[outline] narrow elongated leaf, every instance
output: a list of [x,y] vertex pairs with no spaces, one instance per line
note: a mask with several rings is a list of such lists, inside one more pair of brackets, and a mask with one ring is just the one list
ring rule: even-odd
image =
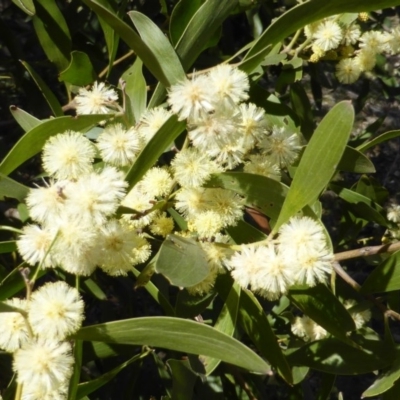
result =
[[29,188],[4,175],[0,173],[0,200],[4,200],[5,197],[10,198],[14,198],[22,202],[28,193],[29,192]]
[[80,329],[73,337],[80,340],[137,345],[146,345],[195,354],[200,354],[217,358],[225,362],[239,366],[253,372],[264,374],[269,371],[269,366],[255,353],[240,342],[206,325],[192,321],[168,317],[143,317],[91,326]]
[[35,0],[36,13],[32,18],[33,24],[41,45],[49,60],[54,63],[59,71],[64,70],[69,64],[71,49],[71,39],[68,27],[63,15],[58,7],[56,2],[45,0]]
[[50,137],[59,133],[63,133],[67,130],[72,130],[79,131],[84,130],[98,123],[111,117],[113,115],[80,115],[82,116],[73,117],[67,116],[45,121],[40,124],[29,131],[17,142],[0,164],[0,173],[6,175],[10,174],[14,170],[23,163],[41,151],[46,140]]
[[371,140],[357,147],[357,151],[364,152],[369,149],[379,144],[389,140],[400,136],[400,130],[396,130],[392,131],[386,132]]
[[289,350],[286,355],[288,361],[292,365],[308,366],[313,369],[328,373],[342,375],[352,375],[368,373],[389,366],[393,361],[394,355],[389,352],[382,342],[375,340],[358,340],[357,342],[363,348],[357,348],[349,345],[335,338],[329,338],[323,340],[312,342],[295,351]]
[[138,57],[134,64],[122,75],[121,79],[125,81],[124,90],[129,99],[129,112],[134,116],[134,121],[138,121],[144,112],[146,108],[147,98],[147,91],[146,82],[142,72],[142,67],[143,63]]
[[400,270],[399,266],[400,262],[400,250],[392,254],[377,267],[373,270],[364,283],[361,289],[362,293],[373,293],[388,292],[400,289]]
[[10,111],[12,115],[17,122],[22,128],[25,132],[26,132],[41,124],[43,122],[25,111],[15,106],[10,106]]
[[140,35],[143,41],[149,48],[159,64],[168,81],[169,85],[172,85],[185,79],[185,73],[180,61],[171,44],[161,30],[147,17],[145,15],[135,11],[132,11],[128,13]]
[[59,75],[59,80],[78,86],[84,86],[89,84],[96,80],[97,75],[94,69],[89,57],[86,53],[79,51],[72,51],[71,54],[71,59],[70,63],[66,69],[62,71]]
[[185,128],[185,122],[177,120],[177,116],[173,115],[166,121],[141,152],[133,165],[127,173],[126,178],[129,184],[129,188],[132,188],[143,176],[152,165],[157,161],[159,157],[174,140],[182,133]]
[[[215,324],[213,328],[232,337],[235,331],[236,323],[237,319],[240,296],[240,287],[235,282],[232,287]],[[203,360],[206,371],[206,375],[210,375],[218,366],[220,364],[220,360],[214,358],[206,357]]]
[[188,360],[178,361],[180,360],[169,360],[168,363],[171,369],[172,373],[172,378],[173,382],[172,387],[171,398],[175,400],[184,400],[188,399],[193,398],[193,389],[196,381],[198,377],[196,373],[192,370],[190,364]]
[[53,112],[54,116],[60,116],[64,115],[60,103],[56,97],[44,81],[28,63],[24,61],[21,61],[22,65],[24,66],[35,82]]
[[[300,83],[296,82],[291,85],[290,90],[290,97],[291,103],[293,108],[300,120],[301,126],[301,130],[305,138],[309,140],[314,130],[314,121],[310,102],[304,88]],[[282,56],[282,54],[278,54],[277,56]]]
[[397,357],[394,363],[388,368],[382,371],[378,377],[372,385],[362,394],[362,398],[369,397],[377,396],[385,392],[393,387],[395,383],[400,377],[400,353],[397,353]]
[[333,374],[321,373],[321,383],[320,388],[318,392],[316,400],[328,400],[330,399],[330,395],[334,386],[335,381],[337,376]]
[[274,45],[306,25],[329,16],[349,12],[359,12],[375,10],[386,8],[399,5],[397,0],[384,0],[365,2],[361,2],[358,0],[312,0],[295,6],[275,20],[263,33],[245,56],[245,59],[261,51],[270,45]]
[[80,399],[85,396],[104,386],[107,382],[111,381],[115,376],[129,365],[144,358],[145,357],[141,354],[136,355],[127,361],[121,364],[104,374],[97,378],[87,382],[81,383],[78,385],[76,399]]
[[307,146],[296,172],[292,183],[279,215],[278,220],[273,229],[275,233],[282,224],[286,223],[291,217],[307,205],[314,203],[320,194],[325,188],[331,179],[343,154],[347,142],[353,125],[354,115],[354,110],[349,102],[341,102],[333,107],[320,123]]
[[344,341],[349,343],[347,332],[355,330],[355,325],[352,318],[344,306],[324,284],[320,284],[314,287],[292,287],[289,291],[288,296],[295,305],[305,314],[336,337]]
[[339,195],[339,197],[348,202],[351,210],[355,215],[364,218],[368,221],[372,221],[376,222],[381,225],[389,227],[390,225],[384,216],[385,212],[383,208],[378,204],[374,202],[369,198],[349,189],[343,188],[338,185],[334,184],[330,184],[329,186],[333,191]]
[[252,293],[246,289],[242,289],[240,297],[239,316],[240,323],[247,334],[260,352],[278,371],[281,376],[290,384],[293,380],[291,370],[285,357],[270,326],[266,315],[258,301]]
[[190,21],[193,16],[202,4],[202,0],[180,0],[176,5],[171,13],[171,17],[169,29],[171,41],[173,45],[176,45]]
[[170,83],[163,67],[163,60],[158,59],[157,57],[134,30],[128,25],[113,11],[102,6],[98,1],[92,0],[82,0],[82,2],[92,9],[99,17],[106,21],[136,54],[143,62],[149,70],[164,86],[168,87]]
[[209,272],[207,257],[205,252],[195,240],[175,235],[168,235],[164,241],[159,251],[156,263],[156,269],[158,273],[161,273],[169,279],[173,285],[184,287],[189,287],[198,284],[208,276]]

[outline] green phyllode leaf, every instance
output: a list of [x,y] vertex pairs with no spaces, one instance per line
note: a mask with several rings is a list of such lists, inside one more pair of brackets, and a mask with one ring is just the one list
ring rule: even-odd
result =
[[363,293],[375,293],[388,292],[400,289],[400,271],[399,267],[400,261],[400,251],[397,251],[392,254],[370,273],[368,277],[362,286],[361,291]]
[[175,235],[168,235],[164,241],[159,251],[156,263],[156,268],[157,272],[162,274],[169,279],[172,284],[176,286],[187,287],[193,286],[199,283],[207,277],[209,273],[209,269],[208,265],[207,256],[205,252],[195,240]]
[[322,120],[311,138],[302,157],[283,205],[276,224],[272,230],[275,232],[294,215],[306,206],[314,203],[328,184],[335,172],[338,164],[343,154],[353,125],[354,117],[354,110],[350,103],[345,101],[335,105]]
[[188,320],[168,317],[143,317],[85,327],[79,330],[72,338],[80,340],[120,344],[145,345],[164,348],[194,354],[200,354],[216,358],[228,363],[244,368],[252,372],[264,374],[269,371],[269,365],[250,349],[240,342],[204,324]]
[[25,111],[15,106],[10,106],[10,111],[12,115],[16,121],[21,127],[25,132],[26,132],[34,128],[42,123],[43,122]]
[[85,86],[91,83],[96,80],[97,76],[89,57],[86,53],[79,51],[72,51],[71,54],[71,61],[67,68],[60,73],[59,78],[60,81],[63,81],[73,85],[80,86]]

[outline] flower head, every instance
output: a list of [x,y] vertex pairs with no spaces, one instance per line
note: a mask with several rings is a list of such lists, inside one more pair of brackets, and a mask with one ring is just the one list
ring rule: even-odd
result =
[[115,107],[116,103],[118,99],[118,95],[116,91],[110,87],[106,87],[103,82],[95,82],[91,89],[80,88],[78,94],[74,100],[76,104],[76,111],[78,115],[89,114],[107,114],[111,112],[111,107]]
[[76,332],[82,326],[84,304],[80,297],[79,292],[62,281],[52,283],[48,283],[32,293],[29,314],[29,321],[34,332],[39,336],[58,341],[64,340],[68,336]]
[[355,58],[348,58],[340,60],[336,67],[336,75],[338,79],[341,83],[348,84],[354,83],[359,78],[362,71],[359,64]]
[[99,136],[97,140],[97,147],[99,148],[102,159],[107,163],[117,166],[126,166],[133,162],[141,147],[139,137],[136,131],[132,128],[127,130],[120,123],[116,124],[108,125]]
[[92,171],[92,164],[95,154],[95,149],[91,142],[80,133],[72,131],[67,131],[52,137],[44,144],[42,156],[44,169],[48,174],[60,179],[76,179]]
[[173,114],[168,110],[164,108],[160,107],[156,107],[145,111],[145,112],[141,117],[139,123],[137,127],[138,132],[145,144],[147,144],[150,140],[157,132],[161,127]]
[[328,51],[334,49],[338,47],[343,37],[342,31],[339,25],[335,22],[328,20],[319,25],[313,35],[314,43],[324,51]]

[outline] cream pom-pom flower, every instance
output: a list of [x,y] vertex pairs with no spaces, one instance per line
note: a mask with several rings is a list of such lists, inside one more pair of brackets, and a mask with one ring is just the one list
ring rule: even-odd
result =
[[121,123],[108,125],[99,136],[97,139],[97,147],[99,148],[102,159],[107,163],[117,166],[126,166],[132,163],[136,157],[141,147],[139,135],[133,128],[126,130]]
[[63,340],[68,336],[74,333],[81,327],[83,319],[84,304],[77,289],[71,287],[62,281],[46,284],[33,292],[30,300],[29,321],[33,331],[40,337],[43,337],[57,341]]
[[93,144],[79,132],[67,131],[50,138],[44,145],[42,154],[43,166],[46,172],[50,175],[58,179],[77,179],[83,175],[91,172],[93,168],[91,163],[94,161],[95,149]]
[[338,47],[343,37],[343,33],[341,27],[337,23],[333,21],[327,20],[320,24],[319,25],[313,35],[314,43],[324,51],[328,51],[334,49]]
[[78,115],[89,114],[107,114],[111,112],[111,108],[115,108],[116,104],[118,100],[118,95],[116,91],[110,87],[106,86],[104,82],[95,82],[91,88],[92,89],[80,88],[78,95],[74,99],[76,106],[76,111]]
[[157,132],[161,127],[173,114],[168,110],[164,108],[160,107],[156,107],[151,109],[146,110],[140,119],[139,123],[136,128],[142,140],[143,140],[146,145],[150,140]]
[[17,382],[23,385],[27,392],[39,392],[46,394],[52,391],[57,391],[65,386],[70,378],[72,373],[72,368],[74,361],[71,351],[71,345],[67,342],[60,342],[42,337],[37,340],[33,339],[25,343],[23,347],[17,350],[14,354],[13,368],[17,375]]
[[345,84],[349,84],[353,83],[358,80],[362,71],[361,67],[355,58],[346,58],[348,59],[343,59],[339,61],[339,62],[336,66],[336,76],[340,82]]

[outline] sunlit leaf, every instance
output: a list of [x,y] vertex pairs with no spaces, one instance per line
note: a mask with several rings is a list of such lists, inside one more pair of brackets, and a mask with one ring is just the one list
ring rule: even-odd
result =
[[6,198],[13,198],[19,200],[21,203],[29,192],[29,188],[4,175],[0,173],[0,200],[4,200]]
[[10,111],[12,115],[17,122],[22,128],[25,132],[26,132],[41,124],[43,122],[25,111],[15,106],[10,106]]

